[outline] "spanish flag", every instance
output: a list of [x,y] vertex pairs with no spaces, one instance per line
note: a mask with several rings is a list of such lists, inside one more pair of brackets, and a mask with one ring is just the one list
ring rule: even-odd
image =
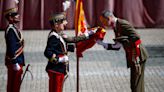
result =
[[76,46],[77,46],[76,52],[77,56],[77,57],[81,57],[83,56],[82,53],[86,50],[94,46],[96,42],[96,40],[101,39],[99,40],[103,40],[106,33],[104,29],[101,27],[97,27],[88,29],[86,25],[85,15],[84,12],[83,8],[83,4],[82,0],[76,0],[76,4],[75,19],[75,32],[76,36],[77,36],[81,35],[87,31],[96,31],[96,33],[92,35],[89,39],[81,42],[78,42]]
[[82,34],[86,31],[87,31],[86,23],[85,18],[83,7],[83,3],[82,0],[76,0],[76,4],[75,17],[75,30],[76,36],[78,36]]

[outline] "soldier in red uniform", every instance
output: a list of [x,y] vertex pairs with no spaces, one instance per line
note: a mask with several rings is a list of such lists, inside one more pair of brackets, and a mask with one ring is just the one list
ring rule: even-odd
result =
[[69,50],[72,51],[74,50],[66,47],[71,47],[73,46],[68,46],[67,43],[76,43],[80,41],[88,39],[90,34],[87,33],[87,32],[80,36],[76,37],[68,37],[65,33],[64,35],[63,31],[67,23],[65,14],[62,12],[59,13],[55,14],[51,16],[50,21],[49,20],[52,29],[49,34],[46,48],[44,52],[45,57],[48,59],[48,63],[46,69],[47,72],[49,77],[49,92],[62,92],[62,88],[64,80],[64,77],[66,77],[69,69],[69,64],[68,66],[69,60],[67,55]]
[[104,11],[100,17],[100,21],[103,23],[104,27],[112,27],[114,31],[115,35],[116,38],[114,39],[115,43],[115,44],[101,42],[103,41],[100,40],[96,42],[101,45],[106,49],[109,50],[119,50],[122,45],[124,49],[126,54],[127,63],[127,67],[130,68],[131,72],[131,88],[132,92],[144,92],[144,75],[145,63],[147,59],[148,55],[146,50],[142,44],[141,45],[141,40],[139,35],[135,30],[135,29],[128,21],[118,18],[115,17],[112,12],[108,11]]
[[21,31],[17,28],[16,24],[20,21],[19,20],[18,8],[10,8],[8,9],[4,12],[5,16],[9,23],[8,26],[5,31],[6,48],[5,64],[8,70],[8,74],[7,87],[7,92],[19,92],[20,90],[21,77],[23,72],[22,68],[25,64],[24,63],[24,53],[23,55],[24,42],[23,37]]

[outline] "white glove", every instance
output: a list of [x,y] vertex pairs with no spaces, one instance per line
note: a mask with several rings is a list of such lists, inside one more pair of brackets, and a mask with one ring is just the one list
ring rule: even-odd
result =
[[88,31],[88,34],[91,35],[96,33],[97,29],[98,28],[94,28],[94,29]]
[[88,37],[96,33],[96,31],[94,30],[86,30],[84,34],[87,38]]
[[88,31],[88,34],[91,35],[95,33],[94,31]]
[[100,45],[102,45],[106,50],[108,47],[108,43],[104,43],[103,41],[99,40],[97,40],[96,43]]
[[17,63],[13,65],[13,69],[16,71],[19,71],[21,68],[19,64]]
[[86,32],[83,34],[87,37],[89,37],[89,36],[88,32]]
[[58,62],[63,63],[68,62],[68,60],[69,60],[67,55],[65,55],[61,57],[60,56]]
[[70,1],[66,1],[61,4],[63,4],[63,8],[65,12],[70,6]]

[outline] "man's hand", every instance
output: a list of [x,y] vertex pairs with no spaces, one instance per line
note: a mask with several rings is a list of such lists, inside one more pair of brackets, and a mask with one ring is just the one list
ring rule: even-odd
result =
[[140,64],[135,64],[136,73],[139,75],[141,74],[141,68]]
[[106,50],[108,48],[108,44],[103,42],[104,41],[98,40],[95,42],[100,45],[102,45]]
[[88,34],[91,35],[95,34],[96,33],[98,28],[94,28],[89,30],[88,29]]
[[65,63],[69,61],[67,60],[69,60],[67,55],[58,56],[57,57],[54,53],[52,57],[49,61],[56,64],[59,63]]
[[63,63],[69,62],[67,61],[69,60],[67,55],[65,55],[60,57],[59,56],[58,62]]
[[13,68],[15,71],[19,71],[21,68],[19,64],[17,63],[15,64],[13,64]]
[[86,29],[86,31],[84,33],[85,36],[90,38],[90,37],[96,33],[96,30],[90,30]]
[[49,62],[54,63],[56,64],[58,60],[58,57],[56,57],[56,54],[53,54],[51,60],[50,58]]

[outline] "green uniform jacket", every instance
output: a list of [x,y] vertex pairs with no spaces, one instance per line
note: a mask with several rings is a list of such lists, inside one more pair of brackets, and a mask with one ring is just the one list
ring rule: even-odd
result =
[[[135,58],[134,52],[135,53],[136,53],[134,49],[135,49],[135,46],[132,46],[132,44],[134,45],[137,40],[140,40],[140,36],[138,34],[135,30],[135,29],[132,25],[128,23],[128,21],[121,19],[118,18],[117,22],[116,23],[116,27],[114,28],[115,36],[116,38],[126,36],[128,37],[128,41],[130,41],[128,43],[124,43],[120,42],[122,43],[125,50],[127,62],[127,67],[129,68],[131,65],[132,64],[137,61],[134,60],[136,59],[132,59]],[[146,61],[147,57],[148,59],[148,54],[146,49],[145,48],[142,44],[139,44],[140,54],[140,62],[145,61]],[[128,49],[131,49],[132,51],[133,52],[128,52],[127,48]],[[130,60],[129,57],[132,56],[132,57]]]

